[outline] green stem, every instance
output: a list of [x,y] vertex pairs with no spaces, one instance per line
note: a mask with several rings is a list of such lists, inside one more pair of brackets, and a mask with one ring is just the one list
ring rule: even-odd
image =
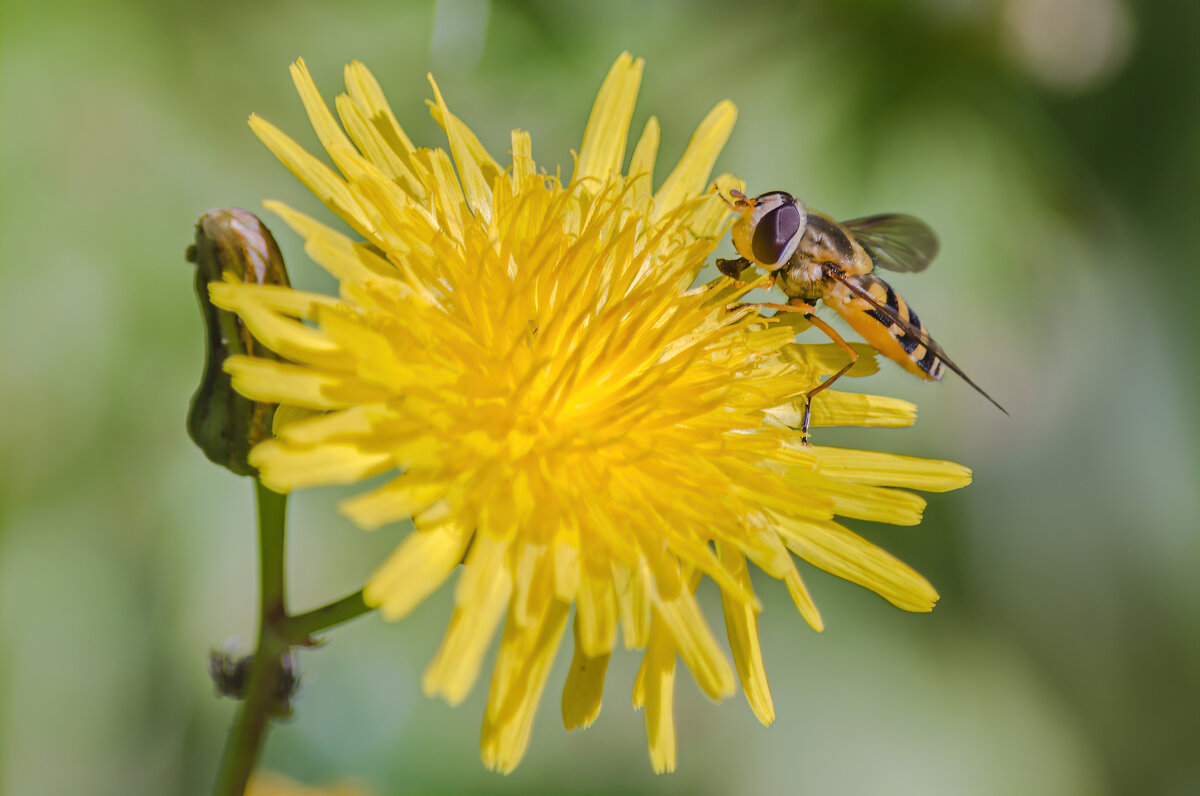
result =
[[282,659],[291,646],[280,631],[287,620],[285,602],[284,552],[287,497],[271,491],[256,479],[256,491],[259,530],[260,586],[258,643],[250,667],[245,698],[241,705],[223,752],[214,793],[218,796],[243,796],[258,757],[269,722],[269,714],[282,672]]
[[277,624],[286,619],[285,594],[285,543],[287,495],[276,493],[255,479],[258,516],[260,552],[260,639],[265,635],[264,631],[275,628]]
[[308,612],[288,618],[283,628],[285,634],[293,643],[300,644],[309,643],[309,636],[355,618],[374,609],[364,603],[362,589],[354,593],[334,602]]

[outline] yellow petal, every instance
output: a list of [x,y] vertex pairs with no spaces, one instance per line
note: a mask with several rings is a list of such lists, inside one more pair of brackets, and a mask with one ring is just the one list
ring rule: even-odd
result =
[[743,555],[766,574],[773,578],[779,579],[783,578],[791,556],[782,543],[774,530],[756,530],[743,537],[732,536],[722,539],[722,543],[736,546]]
[[567,730],[586,728],[594,722],[600,712],[605,677],[610,655],[589,656],[584,650],[581,641],[578,614],[574,626],[574,652],[562,696],[562,713],[564,725]]
[[[731,211],[722,196],[728,196],[730,189],[743,190],[745,186],[742,180],[728,174],[722,174],[713,180],[713,185],[718,192],[708,195],[691,211],[685,223],[690,233],[699,238],[718,238],[723,236]],[[797,315],[797,313],[781,313],[785,315]]]
[[410,474],[406,474],[373,491],[339,502],[339,510],[363,530],[373,530],[385,524],[412,517],[437,502],[449,489],[444,482],[424,482],[413,478]]
[[458,135],[473,159],[477,163],[484,181],[489,188],[497,177],[504,173],[505,169],[494,159],[471,129],[460,119],[441,104],[427,101],[432,116],[442,129],[449,134],[449,125],[453,125],[456,129]]
[[577,641],[589,656],[600,657],[611,652],[615,637],[618,619],[618,609],[612,577],[593,566],[585,566],[582,570],[578,591],[576,595],[577,614],[575,626],[580,637]]
[[747,500],[765,508],[769,508],[815,519],[831,519],[834,514],[834,502],[831,496],[813,488],[810,483],[806,484],[792,480],[781,484],[776,484],[774,489],[765,489],[763,485],[750,482],[736,484],[736,493]]
[[289,67],[292,78],[310,121],[322,145],[331,156],[342,171],[346,174],[339,157],[339,152],[352,150],[352,144],[338,125],[316,86],[303,60],[299,59]]
[[520,629],[513,621],[506,626],[495,668],[481,735],[481,758],[487,767],[505,774],[510,773],[520,761],[527,749],[535,714],[568,617],[569,607],[553,598],[544,603],[545,611],[542,620]]
[[630,124],[641,80],[644,63],[642,59],[633,59],[629,53],[622,53],[611,68],[598,93],[586,126],[575,172],[571,182],[575,184],[592,179],[607,181],[611,175],[620,171],[623,162]]
[[447,154],[442,150],[420,150],[417,156],[425,158],[431,174],[429,189],[432,208],[437,211],[437,218],[450,240],[457,241],[463,238],[463,224],[466,219],[466,204],[461,184],[455,175],[452,162]]
[[[834,514],[839,516],[900,525],[915,525],[919,523],[926,501],[916,494],[900,490],[852,483],[827,477],[822,473],[815,473],[808,471],[796,471],[791,480],[796,487],[807,487],[832,501]],[[787,512],[787,506],[777,506],[773,507]]]
[[302,407],[321,410],[339,409],[357,404],[385,400],[392,395],[369,386],[348,375],[325,372],[286,363],[237,355],[226,360],[224,370],[231,375],[234,389],[253,400],[275,403],[286,403]]
[[244,283],[235,279],[222,283],[215,294],[212,289],[219,283],[210,283],[210,296],[218,306],[224,306],[219,301],[218,296],[224,301],[236,300],[250,302],[274,312],[291,317],[314,321],[319,307],[337,307],[340,302],[336,298],[278,285],[263,285]]
[[280,403],[277,407],[272,420],[272,431],[275,436],[279,436],[285,433],[289,427],[318,415],[314,410]]
[[644,572],[647,568],[643,562],[638,571],[631,572],[622,566],[613,564],[614,583],[619,601],[623,642],[626,649],[644,648],[648,642],[651,616],[650,601],[646,593]]
[[788,588],[789,594],[801,615],[816,632],[822,632],[824,628],[823,621],[815,604],[795,565],[794,560],[775,530],[763,536],[762,540],[774,553],[771,560],[772,569],[765,569],[771,576],[783,580]]
[[513,161],[512,172],[512,181],[514,194],[521,192],[526,186],[528,180],[536,174],[536,164],[532,156],[532,147],[530,135],[527,131],[519,130],[512,130],[511,139]]
[[737,116],[736,106],[726,100],[714,107],[697,128],[682,157],[655,195],[653,220],[657,221],[689,199],[699,195],[703,192],[716,159],[730,135]]
[[813,448],[818,458],[820,472],[847,482],[873,484],[879,486],[904,487],[930,492],[941,492],[963,487],[971,483],[972,474],[970,469],[954,462],[924,459],[879,452],[825,447]]
[[286,204],[275,200],[267,200],[262,203],[264,208],[278,216],[297,234],[303,239],[319,235],[338,236],[342,234],[337,232],[330,227],[319,222],[307,215],[295,210]]
[[822,632],[824,628],[823,621],[815,604],[794,563],[789,558],[789,567],[784,576],[784,580],[793,601],[802,616],[816,632]]
[[[774,721],[774,710],[759,643],[757,614],[752,605],[732,597],[723,590],[722,597],[726,629],[734,661],[747,701],[755,715],[764,726],[768,726]],[[746,590],[753,590],[749,573],[743,555],[725,545],[720,545],[720,560]]]
[[396,620],[403,618],[441,586],[454,570],[461,559],[469,535],[451,526],[441,526],[433,528],[414,530],[370,577],[364,590],[364,603],[378,608],[385,619]]
[[[523,545],[515,555],[515,561],[509,563],[512,569],[514,582],[514,592],[510,604],[511,617],[521,626],[526,626],[540,619],[542,612],[538,605],[548,596],[545,592],[546,584],[544,580],[548,574],[546,569],[547,555],[546,549],[538,545]],[[484,529],[487,524],[481,519],[479,528]]]
[[628,173],[633,186],[634,194],[638,199],[645,199],[652,195],[653,175],[656,157],[660,141],[660,127],[656,118],[652,116],[647,122],[640,138],[635,146],[630,162]]
[[298,178],[328,207],[352,227],[365,236],[370,233],[370,224],[364,212],[345,183],[330,168],[306,151],[280,130],[257,115],[251,115],[249,125],[259,138],[294,175]]
[[308,446],[333,441],[349,442],[374,436],[377,431],[377,423],[390,415],[386,404],[361,404],[341,410],[314,415],[310,412],[307,417],[299,417],[277,432],[280,439],[294,446]]
[[714,192],[700,198],[692,200],[685,205],[686,213],[683,223],[689,235],[694,237],[708,240],[715,247],[717,239],[721,237],[731,212],[723,200]]
[[776,515],[778,532],[788,548],[817,567],[876,592],[894,605],[905,610],[923,612],[931,610],[938,598],[937,592],[925,578],[895,557],[836,523],[784,518]]
[[[416,149],[396,119],[377,82],[365,65],[358,61],[352,61],[344,70],[345,83],[350,96],[359,107],[368,121],[374,126],[391,149],[404,164],[410,173],[420,176],[414,160]],[[418,178],[410,187],[419,199],[424,198],[423,185]]]
[[320,368],[332,370],[353,369],[353,364],[346,356],[344,351],[322,331],[306,325],[297,320],[280,315],[259,303],[256,296],[229,283],[213,282],[209,287],[210,298],[215,305],[238,314],[253,337],[268,348],[286,359]]
[[340,94],[335,101],[335,107],[346,131],[357,147],[371,164],[414,200],[418,201],[424,198],[426,191],[410,167],[411,159],[402,156],[380,127],[371,123],[360,104],[346,94]]
[[512,576],[505,562],[507,544],[477,534],[456,589],[456,608],[441,647],[423,675],[423,690],[427,696],[441,695],[450,705],[456,705],[466,697],[477,678],[486,652],[497,627],[505,612],[512,589]]
[[573,603],[577,592],[580,578],[580,567],[578,550],[569,540],[561,536],[554,543],[553,547],[555,595],[564,602]]
[[[885,427],[905,427],[913,424],[916,418],[917,407],[912,403],[899,399],[883,396],[847,393],[827,389],[812,400],[811,428],[836,426]],[[803,401],[793,405],[778,407],[770,410],[770,414],[788,426],[799,428],[803,411]]]
[[[336,309],[320,313],[320,319],[327,336],[338,346],[338,350],[345,352],[353,359],[357,374],[363,381],[385,387],[397,395],[404,395],[411,386],[422,381],[414,372],[414,367],[411,363],[403,361],[392,338],[358,317]],[[431,378],[424,379],[424,384],[446,383],[446,379]]]
[[485,222],[490,221],[492,212],[491,185],[484,178],[482,171],[468,140],[475,138],[446,107],[441,93],[433,77],[429,74],[428,79],[433,89],[441,118],[445,128],[458,174],[467,203],[474,214]]
[[[849,357],[841,347],[833,343],[823,344],[793,344],[781,348],[781,357],[786,361],[798,363],[811,370],[813,376],[823,378],[833,374],[850,362]],[[868,345],[859,343],[850,343],[851,347],[859,354],[857,362],[843,375],[852,376],[864,376],[878,372],[879,368],[876,351]],[[786,313],[793,316],[799,313]]]
[[733,693],[735,684],[733,672],[707,624],[691,591],[685,588],[679,590],[672,599],[661,599],[655,590],[651,590],[654,611],[670,634],[681,656],[703,692],[715,701],[720,701]]
[[351,483],[381,473],[395,465],[389,453],[366,453],[356,445],[336,444],[319,445],[309,448],[295,448],[275,440],[267,440],[253,448],[248,459],[251,465],[259,469],[259,475],[264,484],[279,493],[293,489],[319,485]]
[[410,196],[393,180],[356,151],[335,144],[330,148],[346,177],[348,187],[369,221],[369,239],[383,251],[399,254],[408,251],[404,238],[394,232],[398,221],[404,217],[408,211],[416,206]]
[[363,284],[397,279],[398,273],[389,263],[371,252],[363,246],[354,244],[346,237],[334,232],[323,234],[318,232],[311,235],[306,240],[305,251],[315,261],[341,282]]
[[646,732],[651,763],[655,773],[666,773],[674,771],[676,766],[676,738],[673,705],[676,653],[666,630],[657,619],[635,683],[633,701],[635,708],[644,706]]

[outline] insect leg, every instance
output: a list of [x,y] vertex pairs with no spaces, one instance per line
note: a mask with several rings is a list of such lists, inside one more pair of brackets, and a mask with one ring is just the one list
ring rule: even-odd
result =
[[794,298],[790,304],[763,303],[737,305],[741,307],[753,307],[774,309],[778,311],[799,312],[803,314],[806,320],[819,329],[849,355],[850,361],[835,373],[827,378],[819,385],[805,394],[805,406],[801,423],[802,443],[808,445],[808,433],[811,417],[811,398],[828,388],[846,373],[858,360],[859,354],[841,337],[839,333],[824,321],[815,315],[815,306]]
[[798,312],[804,313],[806,318],[815,310],[809,305],[789,305],[767,302],[749,302],[730,305],[729,310],[734,311],[744,308],[762,308],[773,309],[777,311]]
[[811,416],[811,401],[813,397],[829,387],[840,378],[857,362],[859,355],[831,326],[813,314],[811,306],[804,316],[807,320],[826,334],[829,338],[849,355],[850,361],[839,370],[825,380],[819,385],[805,394],[805,407],[802,420],[801,432],[803,444],[808,445],[808,432]]
[[720,273],[735,280],[740,280],[741,272],[751,264],[744,256],[732,259],[716,259],[716,265]]

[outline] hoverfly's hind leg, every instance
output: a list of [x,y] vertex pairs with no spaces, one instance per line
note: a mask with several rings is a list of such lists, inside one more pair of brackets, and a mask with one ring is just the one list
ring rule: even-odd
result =
[[857,362],[859,355],[841,336],[837,331],[824,321],[816,316],[814,306],[800,299],[792,298],[787,305],[775,303],[738,304],[738,307],[753,307],[774,309],[778,311],[795,312],[802,313],[806,320],[821,331],[848,354],[850,361],[816,387],[805,394],[805,404],[801,425],[802,445],[810,446],[808,433],[811,419],[811,404],[812,398],[828,388],[845,374]]
[[802,444],[809,445],[808,432],[811,416],[811,402],[813,397],[826,389],[848,372],[856,363],[859,357],[858,353],[830,326],[826,322],[815,316],[810,308],[809,312],[805,313],[805,319],[825,333],[829,338],[849,355],[850,361],[835,373],[827,378],[819,385],[805,394],[805,406],[801,426]]

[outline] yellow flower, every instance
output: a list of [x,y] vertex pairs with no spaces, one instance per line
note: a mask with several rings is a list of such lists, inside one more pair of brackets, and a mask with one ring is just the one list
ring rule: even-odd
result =
[[[619,636],[627,648],[645,649],[632,700],[644,713],[654,770],[673,770],[676,760],[672,700],[677,656],[714,701],[733,694],[737,672],[752,709],[764,724],[774,716],[757,635],[756,601],[747,561],[783,583],[812,627],[823,627],[791,554],[875,591],[904,610],[929,611],[938,597],[928,582],[907,566],[832,520],[836,516],[900,524],[918,524],[925,501],[895,486],[941,491],[969,483],[969,470],[955,464],[837,448],[803,447],[793,428],[802,394],[843,363],[835,346],[795,344],[803,320],[766,320],[752,311],[727,309],[746,291],[725,279],[689,290],[724,229],[729,211],[709,185],[710,170],[735,121],[736,109],[723,101],[701,122],[683,156],[656,192],[651,185],[660,130],[652,117],[621,172],[643,62],[623,54],[612,67],[594,104],[570,183],[537,170],[526,131],[512,132],[512,166],[502,167],[446,105],[435,83],[431,112],[447,134],[450,150],[414,148],[364,65],[349,64],[336,123],[301,61],[292,74],[316,132],[339,175],[267,122],[252,116],[252,129],[297,176],[365,240],[358,243],[279,203],[267,204],[306,240],[306,252],[340,281],[340,297],[228,282],[210,286],[214,303],[239,313],[259,340],[287,361],[239,357],[227,363],[236,388],[251,399],[283,403],[276,437],[251,453],[265,483],[277,490],[357,481],[387,472],[393,479],[340,505],[343,512],[366,530],[411,517],[415,528],[365,586],[366,601],[392,620],[405,616],[463,564],[448,633],[424,676],[424,690],[456,705],[471,691],[494,633],[504,626],[482,729],[482,760],[503,773],[515,768],[527,748],[535,712],[573,604],[574,656],[561,700],[565,726],[586,727],[599,712],[606,666]],[[814,402],[813,425],[895,426],[913,422],[916,407],[894,399],[826,391]],[[721,589],[733,667],[693,595],[705,575]],[[717,185],[742,187],[727,175]]]

